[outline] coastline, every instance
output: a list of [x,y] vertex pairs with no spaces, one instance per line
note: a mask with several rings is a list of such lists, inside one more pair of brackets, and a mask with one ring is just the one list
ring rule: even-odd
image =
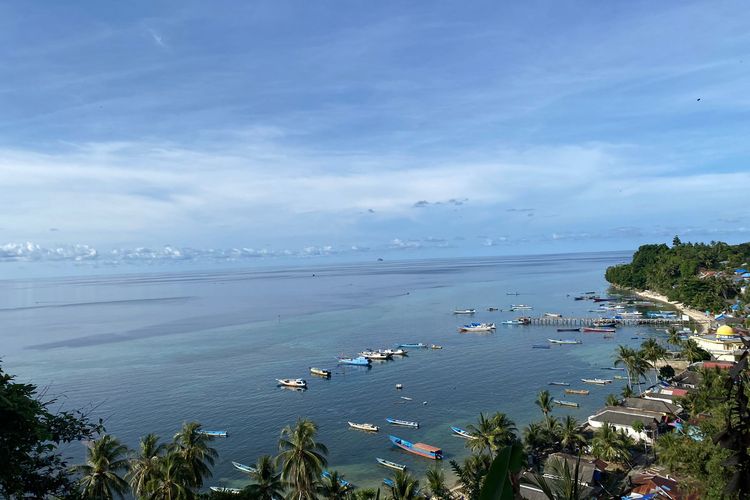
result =
[[710,329],[713,320],[703,312],[690,308],[679,302],[675,301],[671,301],[664,295],[648,290],[643,290],[628,289],[638,296],[645,299],[657,301],[669,304],[678,309],[681,313],[690,317],[698,325],[700,329],[699,333],[706,332]]

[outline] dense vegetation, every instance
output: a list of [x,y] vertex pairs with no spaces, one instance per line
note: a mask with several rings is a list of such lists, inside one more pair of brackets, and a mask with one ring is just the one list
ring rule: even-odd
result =
[[[676,300],[700,310],[723,311],[728,305],[728,301],[737,298],[740,293],[740,285],[732,279],[734,269],[747,266],[750,259],[750,242],[732,246],[722,242],[700,243],[682,243],[676,236],[671,247],[664,244],[651,244],[641,246],[635,253],[630,264],[619,265],[608,268],[605,275],[607,281],[615,285],[642,290],[649,289],[665,295],[671,300]],[[703,271],[716,271],[717,275],[702,278],[698,275]],[[750,303],[750,292],[746,291],[745,296],[741,298],[745,304]]]

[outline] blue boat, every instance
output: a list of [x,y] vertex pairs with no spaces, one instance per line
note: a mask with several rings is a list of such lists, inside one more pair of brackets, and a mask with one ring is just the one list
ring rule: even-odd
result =
[[396,347],[403,348],[425,348],[429,347],[426,344],[422,343],[402,343],[404,344],[400,344]]
[[[339,483],[341,487],[346,488],[350,487],[351,483],[345,480],[341,479],[340,478]],[[324,470],[321,475],[321,477],[326,478],[330,478],[331,476],[330,472],[326,470]]]
[[363,356],[360,356],[355,358],[338,358],[338,363],[341,364],[359,366],[371,366],[371,360]]
[[388,417],[386,420],[389,424],[396,425],[408,427],[419,428],[419,424],[418,422],[396,419]]
[[465,439],[472,439],[473,437],[469,432],[465,430],[455,426],[451,426],[451,430],[457,435]]
[[197,433],[198,434],[211,437],[228,437],[228,432],[226,431],[214,430],[198,430]]
[[546,344],[535,344],[531,346],[533,347],[531,348],[538,349],[550,349],[550,346]]
[[403,439],[390,435],[389,438],[394,445],[406,451],[423,457],[435,460],[440,460],[443,458],[441,449],[433,446],[422,443],[412,443]]
[[383,481],[384,484],[389,487],[394,487],[394,482],[392,479],[388,478],[384,478]]

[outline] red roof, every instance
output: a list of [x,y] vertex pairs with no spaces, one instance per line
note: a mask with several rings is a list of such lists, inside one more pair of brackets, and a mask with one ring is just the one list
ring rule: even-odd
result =
[[637,486],[630,493],[638,493],[642,495],[646,495],[650,493],[656,493],[658,499],[683,500],[700,500],[699,496],[695,494],[690,494],[684,493],[679,489],[678,484],[675,480],[656,475],[651,476],[634,476],[632,479],[633,484]]
[[723,361],[704,361],[703,364],[703,368],[710,368],[729,369],[734,366],[734,362]]

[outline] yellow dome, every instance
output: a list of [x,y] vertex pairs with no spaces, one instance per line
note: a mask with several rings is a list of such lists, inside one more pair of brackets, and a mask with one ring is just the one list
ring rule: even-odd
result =
[[731,327],[727,325],[723,325],[717,329],[716,334],[718,336],[734,336],[734,332],[732,328]]

